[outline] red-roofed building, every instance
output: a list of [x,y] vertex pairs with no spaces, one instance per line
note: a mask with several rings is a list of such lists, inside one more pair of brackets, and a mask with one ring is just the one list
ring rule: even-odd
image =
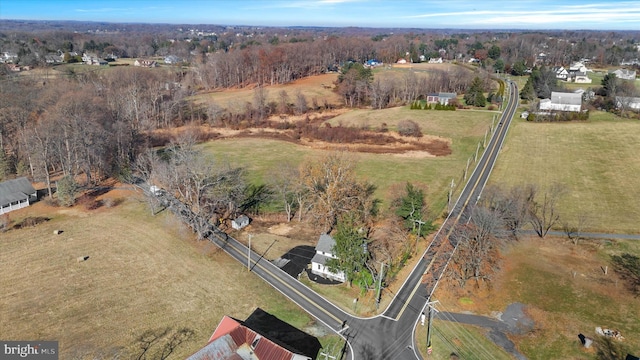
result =
[[[187,360],[314,360],[320,348],[320,344],[317,338],[300,331],[258,308],[245,322],[240,321],[225,315],[210,338],[208,344],[190,357]],[[298,349],[294,348],[303,343],[305,348]],[[250,328],[250,323],[254,323],[256,330]],[[269,329],[264,328],[264,324],[268,324]],[[272,339],[265,337],[267,333]]]

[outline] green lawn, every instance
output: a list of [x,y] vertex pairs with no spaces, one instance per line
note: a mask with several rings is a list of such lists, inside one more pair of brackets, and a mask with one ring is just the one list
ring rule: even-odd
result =
[[[355,110],[330,120],[332,124],[341,123],[346,126],[359,126],[362,122],[376,128],[385,121],[392,130],[401,119],[412,119],[420,125],[424,134],[442,137],[451,141],[452,155],[440,157],[412,157],[399,155],[385,154],[356,153],[352,154],[357,163],[356,171],[361,177],[375,184],[378,188],[376,196],[384,200],[386,207],[391,197],[389,190],[395,185],[411,182],[425,184],[428,188],[426,196],[431,207],[439,214],[446,204],[446,195],[452,178],[458,185],[468,158],[475,152],[477,144],[484,135],[495,113],[483,111],[423,111],[413,110],[403,107],[375,111],[363,110]],[[280,163],[289,161],[295,164],[322,156],[326,151],[313,149],[278,140],[248,138],[236,138],[209,142],[202,145],[205,150],[219,159],[225,159],[233,164],[246,167],[251,181],[264,182],[272,171]]]
[[640,167],[640,158],[637,154],[640,143],[640,122],[631,120],[622,120],[610,114],[595,111],[588,122],[558,123],[530,123],[517,118],[512,124],[506,142],[490,179],[491,183],[511,186],[532,183],[544,188],[556,183],[564,185],[569,192],[560,201],[561,218],[574,222],[581,214],[588,217],[588,229],[592,231],[624,233],[640,233],[640,200],[640,182],[637,177]]

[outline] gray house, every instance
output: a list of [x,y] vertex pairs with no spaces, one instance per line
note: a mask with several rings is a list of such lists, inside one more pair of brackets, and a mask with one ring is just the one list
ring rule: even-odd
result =
[[20,209],[29,206],[30,202],[37,199],[37,195],[36,191],[30,182],[26,177],[10,180],[0,183],[0,214],[4,214],[14,210]]

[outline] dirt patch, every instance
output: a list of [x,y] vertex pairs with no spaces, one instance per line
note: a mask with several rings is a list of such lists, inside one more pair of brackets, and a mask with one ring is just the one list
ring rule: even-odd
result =
[[293,229],[293,227],[285,223],[281,223],[276,225],[270,226],[267,230],[269,233],[277,235],[284,236],[288,235]]

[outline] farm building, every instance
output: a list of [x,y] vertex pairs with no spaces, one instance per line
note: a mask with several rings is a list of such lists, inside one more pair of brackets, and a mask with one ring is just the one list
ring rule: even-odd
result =
[[336,243],[334,239],[329,234],[322,234],[319,239],[316,249],[316,253],[312,259],[311,262],[312,267],[311,272],[316,275],[336,281],[344,282],[346,279],[344,272],[333,273],[326,265],[326,260],[333,258],[338,258],[333,254],[332,250]]
[[317,338],[298,329],[259,308],[258,308],[244,321],[237,320],[225,315],[212,335],[207,345],[188,358],[188,360],[221,359],[262,359],[285,360],[307,360],[316,359],[321,348],[321,344]]
[[2,214],[29,206],[31,201],[37,199],[37,195],[36,191],[30,182],[26,177],[16,179],[7,181],[0,183],[0,214]]
[[540,100],[539,109],[543,111],[566,111],[577,112],[581,111],[582,99],[582,95],[577,93],[551,92],[551,99],[544,99]]
[[236,230],[239,230],[247,226],[250,222],[250,218],[245,215],[242,215],[237,218],[233,220],[232,221],[232,228]]

